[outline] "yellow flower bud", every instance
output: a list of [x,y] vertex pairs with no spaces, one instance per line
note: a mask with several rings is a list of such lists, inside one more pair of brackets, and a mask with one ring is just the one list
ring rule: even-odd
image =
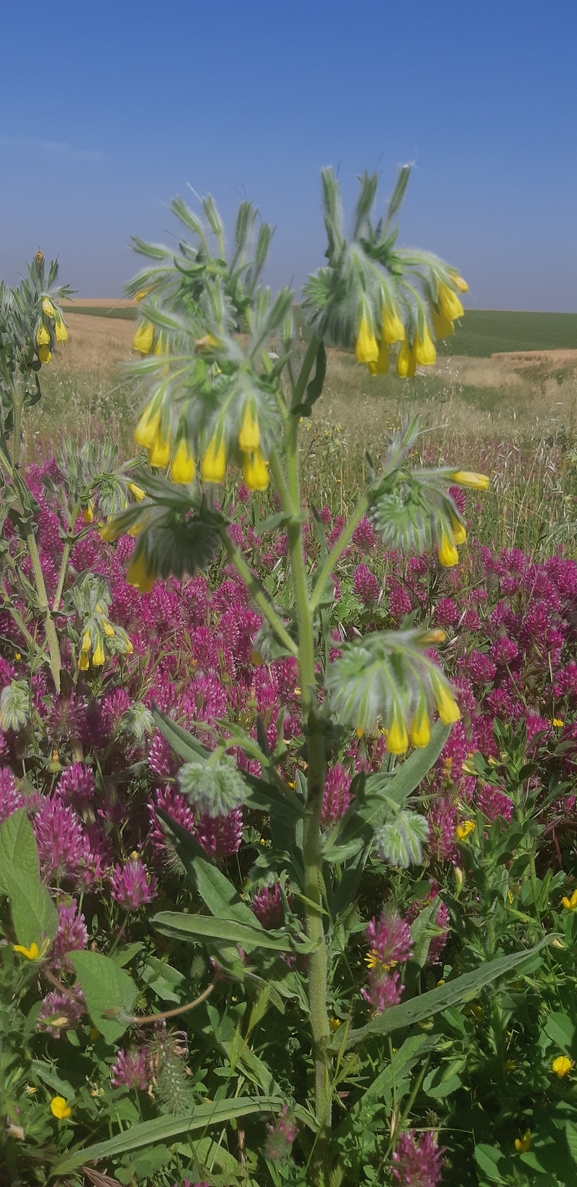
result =
[[431,311],[435,334],[438,339],[444,339],[454,334],[454,326],[453,321],[448,318],[443,314],[439,314],[433,307]]
[[267,465],[260,450],[258,448],[254,453],[246,454],[244,458],[243,475],[245,484],[249,490],[263,490],[267,489],[269,482],[269,474]]
[[252,401],[247,401],[244,407],[242,422],[239,434],[239,448],[244,453],[253,453],[259,449],[260,441],[260,431],[257,417],[253,413]]
[[115,632],[114,628],[108,619],[104,618],[101,623],[102,628],[104,632],[107,637],[115,637]]
[[54,307],[52,303],[49,298],[45,297],[42,302],[42,310],[45,315],[53,319],[55,315]]
[[456,471],[449,475],[450,479],[457,484],[476,490],[485,491],[489,489],[490,483],[490,477],[479,473],[462,471]]
[[204,481],[218,483],[223,481],[226,471],[226,455],[224,439],[222,437],[217,447],[216,434],[211,439],[201,463],[201,476]]
[[81,647],[83,652],[89,652],[92,644],[91,635],[89,631],[86,631],[83,636]]
[[463,524],[455,518],[452,518],[452,531],[455,544],[458,545],[463,544],[467,538],[467,533]]
[[363,315],[359,328],[358,335],[355,346],[356,359],[360,363],[378,362],[379,352],[378,344],[370,327],[367,317]]
[[55,330],[55,334],[57,342],[63,343],[68,341],[69,336],[67,328],[63,320],[59,319],[56,322]]
[[436,360],[436,352],[434,344],[427,326],[425,326],[422,340],[418,334],[416,334],[413,346],[413,352],[416,364],[421,365],[432,365]]
[[405,341],[405,328],[400,318],[396,307],[393,314],[390,313],[386,306],[383,309],[382,334],[383,341],[387,344]]
[[557,1056],[552,1062],[552,1070],[560,1079],[567,1075],[571,1070],[573,1066],[573,1062],[566,1056]]
[[517,1152],[524,1153],[529,1150],[532,1140],[532,1135],[530,1130],[527,1130],[522,1138],[516,1138],[514,1144]]
[[458,291],[463,292],[463,293],[468,291],[469,287],[467,283],[458,273],[451,271],[450,274],[453,282]]
[[152,290],[152,286],[150,286],[140,290],[135,294],[134,299],[137,302],[141,302]]
[[127,583],[132,585],[142,593],[150,592],[154,583],[154,575],[149,574],[144,553],[141,553],[138,559],[132,561],[126,576]]
[[46,364],[50,363],[52,359],[52,353],[47,345],[43,345],[39,346],[37,354],[42,364]]
[[134,434],[136,443],[146,449],[151,449],[155,442],[158,433],[161,420],[161,408],[154,410],[151,404],[148,404],[143,411],[138,423]]
[[424,705],[421,710],[414,716],[410,729],[410,740],[412,745],[417,748],[422,748],[427,746],[430,740],[431,734],[430,723],[427,711]]
[[396,372],[398,377],[407,378],[413,378],[416,368],[416,361],[413,353],[406,339],[401,346],[397,357]]
[[42,324],[37,331],[36,336],[36,342],[38,346],[47,345],[50,343],[50,334],[47,328]]
[[565,909],[573,912],[573,911],[577,910],[577,889],[572,892],[570,897],[563,896],[562,900],[562,904]]
[[146,496],[145,491],[137,485],[133,483],[129,483],[128,488],[135,498],[139,501],[143,500]]
[[86,651],[81,651],[78,661],[78,666],[79,670],[84,671],[88,670],[89,666],[89,653]]
[[389,353],[384,337],[381,341],[379,348],[379,355],[376,363],[370,362],[368,366],[369,373],[373,376],[380,375],[384,375],[388,373],[390,364],[389,357]]
[[94,512],[93,507],[94,505],[92,499],[88,504],[83,510],[83,520],[85,524],[91,524],[94,520]]
[[173,482],[177,484],[186,485],[193,481],[195,472],[195,463],[190,450],[188,442],[185,438],[181,438],[171,464],[170,476]]
[[133,339],[132,346],[134,350],[138,351],[144,355],[151,353],[154,345],[154,341],[155,329],[152,323],[146,321],[142,321],[137,330]]
[[50,1101],[50,1109],[55,1118],[61,1120],[70,1117],[72,1112],[71,1108],[67,1104],[65,1098],[57,1096]]
[[149,450],[148,460],[150,465],[159,468],[166,468],[170,461],[170,437],[164,438],[159,431],[152,446]]
[[455,831],[455,835],[456,839],[461,841],[465,839],[474,831],[476,826],[474,821],[469,819],[458,825]]
[[447,319],[452,320],[462,317],[464,313],[464,309],[461,302],[455,293],[448,287],[440,282],[438,289],[438,296],[441,312]]
[[106,542],[114,542],[121,533],[117,522],[113,517],[99,528],[99,534],[102,540]]
[[40,952],[38,945],[33,941],[29,947],[17,944],[13,946],[13,950],[23,955],[30,960],[34,960],[38,959]]
[[92,662],[94,666],[102,666],[105,660],[105,656],[103,648],[101,642],[99,641],[93,653]]
[[385,731],[386,742],[388,750],[394,754],[402,754],[408,749],[409,740],[404,721],[395,719],[390,728]]
[[439,717],[443,724],[452,724],[459,720],[461,715],[459,708],[454,698],[445,683],[437,682],[434,692],[436,705]]
[[451,567],[458,563],[459,559],[458,552],[453,541],[448,535],[443,532],[438,549],[438,557],[440,564],[444,567]]

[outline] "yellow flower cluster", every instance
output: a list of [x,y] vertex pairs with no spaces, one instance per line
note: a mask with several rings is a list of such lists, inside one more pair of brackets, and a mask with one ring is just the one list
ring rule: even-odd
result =
[[122,628],[115,629],[107,617],[104,608],[99,603],[96,608],[97,616],[89,621],[83,632],[78,665],[79,670],[84,671],[88,670],[91,662],[93,667],[102,667],[105,661],[104,638],[119,638],[124,654],[132,654],[133,648],[132,643]]
[[60,310],[55,307],[53,303],[48,297],[44,297],[41,304],[41,319],[36,334],[36,347],[38,357],[41,363],[46,364],[52,360],[52,345],[54,340],[59,343],[65,343],[68,339],[69,335]]
[[[176,448],[172,450],[170,437],[162,423],[162,409],[153,401],[144,408],[135,432],[135,441],[148,451],[150,465],[164,468],[170,464],[170,476],[173,482],[184,485],[192,482],[195,474],[195,464],[186,435],[177,438]],[[260,447],[260,428],[254,402],[249,400],[244,407],[238,441],[238,447],[242,457],[244,481],[249,490],[266,490],[269,482],[268,464],[265,460]],[[203,482],[220,483],[225,479],[227,464],[227,454],[225,438],[222,427],[218,426],[209,441],[200,463],[200,471]]]
[[[422,337],[416,332],[411,344],[407,339],[406,330],[397,310],[394,306],[390,309],[384,306],[380,337],[376,335],[367,312],[363,312],[360,322],[355,347],[357,361],[368,366],[369,373],[374,376],[387,374],[390,366],[389,345],[400,343],[396,364],[396,375],[402,378],[412,378],[418,365],[429,366],[436,362],[436,349],[429,330],[425,323]],[[432,306],[431,313],[435,333],[438,338],[445,338],[454,332],[454,320],[464,315],[463,306],[455,291],[441,282],[438,286],[438,304]],[[451,272],[450,277],[455,289],[461,292],[467,291],[468,285],[457,273]]]
[[[466,529],[456,517],[452,517],[450,528],[446,526],[441,533],[438,545],[438,557],[440,564],[444,567],[451,567],[458,563],[459,557],[456,546],[463,544],[467,537]],[[490,481],[489,476],[477,473],[458,470],[449,475],[449,480],[458,485],[481,491],[489,490]]]
[[[394,754],[403,754],[408,749],[409,743],[416,748],[422,748],[428,745],[431,735],[431,724],[425,700],[423,700],[408,727],[400,713],[393,720],[390,726],[383,731],[385,736],[388,750]],[[435,705],[440,719],[444,724],[452,724],[460,719],[460,710],[446,683],[437,682],[434,688]]]

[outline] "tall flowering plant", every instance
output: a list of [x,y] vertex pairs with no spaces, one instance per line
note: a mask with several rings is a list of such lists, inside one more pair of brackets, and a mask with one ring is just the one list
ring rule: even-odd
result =
[[[315,1180],[329,1184],[333,1159],[330,1131],[338,1063],[354,1036],[333,1035],[326,987],[331,960],[352,926],[351,904],[371,848],[399,866],[418,860],[429,826],[411,804],[411,794],[437,757],[460,712],[454,691],[430,650],[445,639],[441,628],[375,632],[344,642],[330,637],[327,612],[335,593],[334,570],[360,524],[367,521],[389,550],[437,553],[441,566],[455,566],[466,532],[455,488],[487,489],[489,479],[456,466],[428,469],[411,464],[419,426],[414,422],[390,436],[382,468],[371,472],[368,487],[336,540],[326,540],[320,513],[304,505],[300,474],[299,429],[323,394],[327,343],[352,350],[371,375],[384,374],[393,363],[402,378],[435,361],[434,336],[447,336],[463,310],[459,296],[467,287],[457,270],[429,253],[397,248],[394,222],[410,173],[403,167],[385,216],[373,222],[377,176],[363,175],[349,238],[345,235],[338,183],[331,169],[323,171],[324,216],[328,239],[327,265],[307,281],[300,309],[287,288],[274,299],[261,281],[272,231],[265,223],[253,239],[257,210],[246,201],[240,205],[231,249],[212,198],[203,199],[201,218],[177,198],[171,208],[193,240],[182,239],[177,251],[136,241],[135,248],[147,261],[127,290],[141,302],[142,319],[133,343],[143,358],[133,367],[146,393],[135,437],[149,459],[138,480],[146,496],[108,521],[101,533],[110,542],[129,531],[136,539],[127,581],[145,593],[157,577],[195,575],[223,549],[265,620],[254,646],[263,663],[285,656],[296,660],[301,709],[302,763],[293,786],[281,775],[282,737],[271,743],[261,728],[255,737],[223,720],[213,734],[212,750],[156,710],[156,721],[185,763],[178,776],[179,793],[197,810],[221,818],[243,804],[269,812],[273,831],[273,849],[258,859],[261,872],[279,888],[288,875],[302,903],[303,932],[274,932],[289,961],[303,961],[314,1070]],[[270,925],[254,934],[255,917],[206,863],[172,815],[158,810],[213,919],[160,912],[155,925],[167,934],[190,940],[205,936],[227,974],[247,982],[246,961],[271,942]],[[218,492],[228,476],[251,493],[273,488],[275,511],[265,525],[285,532],[291,579],[281,603],[271,597],[242,554]],[[354,781],[345,813],[327,830],[323,818],[328,758],[343,735],[380,732],[387,743],[382,776]],[[374,953],[368,997],[378,1010],[398,1000],[398,971],[390,974],[380,953],[383,924],[371,935]],[[318,538],[318,560],[309,564],[304,536],[312,527]],[[258,775],[239,768],[239,751],[260,771]],[[243,949],[245,965],[229,946],[233,940]],[[397,768],[396,759],[411,747],[413,755]]]

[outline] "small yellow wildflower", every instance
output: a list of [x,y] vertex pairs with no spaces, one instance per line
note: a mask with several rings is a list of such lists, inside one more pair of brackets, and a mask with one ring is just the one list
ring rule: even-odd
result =
[[467,292],[469,287],[467,283],[457,272],[451,271],[450,274],[453,282],[458,291],[463,292]]
[[239,434],[239,447],[242,452],[251,454],[256,452],[259,448],[260,444],[260,430],[258,420],[254,412],[253,402],[249,400],[244,406],[242,422]]
[[413,378],[416,368],[416,360],[414,355],[406,339],[402,344],[397,357],[396,372],[398,377],[405,378]]
[[489,489],[490,483],[490,478],[486,475],[474,472],[460,471],[456,471],[449,475],[450,479],[460,485],[476,490],[485,491]]
[[431,311],[432,315],[433,325],[437,338],[444,339],[454,334],[454,326],[453,321],[448,318],[443,314],[439,314],[434,308]]
[[115,637],[115,632],[114,628],[108,619],[104,618],[101,623],[102,628],[104,632],[107,637]]
[[448,689],[444,684],[438,684],[435,690],[435,699],[438,713],[443,724],[451,724],[459,720],[461,715],[458,705]]
[[510,1059],[505,1062],[505,1071],[510,1072],[515,1071],[517,1067],[517,1063],[514,1059]]
[[90,500],[87,506],[83,510],[83,520],[85,524],[89,524],[93,522],[94,518],[94,505],[93,500]]
[[430,722],[425,706],[420,713],[416,714],[411,724],[410,731],[410,740],[412,745],[417,748],[422,748],[428,745],[431,735]]
[[14,951],[20,953],[30,960],[37,960],[41,954],[37,943],[33,941],[29,947],[17,944],[12,946]]
[[573,1066],[573,1061],[566,1056],[557,1056],[552,1062],[552,1070],[558,1077],[560,1079],[566,1076],[571,1070]]
[[373,333],[366,316],[363,316],[359,327],[358,335],[355,346],[355,352],[358,363],[377,363],[379,355],[379,349],[377,341]]
[[514,1143],[516,1151],[520,1153],[523,1153],[528,1151],[531,1145],[532,1139],[532,1135],[530,1130],[527,1130],[522,1138],[516,1138]]
[[463,316],[464,310],[461,302],[453,290],[441,283],[438,287],[438,291],[439,303],[442,315],[451,321]]
[[49,298],[45,297],[42,302],[42,310],[45,315],[51,318],[54,318],[55,314],[54,306],[53,305]]
[[156,467],[164,469],[167,467],[170,461],[170,437],[163,437],[159,429],[159,431],[152,446],[149,450],[148,460],[150,465]]
[[442,532],[440,542],[438,548],[438,557],[440,564],[444,567],[451,567],[458,563],[459,557],[457,549],[454,542],[445,532]]
[[457,545],[463,544],[467,538],[467,533],[463,524],[454,517],[452,519],[452,530],[454,543]]
[[38,347],[38,356],[41,363],[46,364],[50,363],[52,359],[52,353],[48,345],[44,344]]
[[143,321],[138,328],[134,336],[132,344],[132,348],[144,355],[148,354],[153,350],[155,330],[153,324],[147,321]]
[[408,733],[405,725],[402,720],[394,720],[390,728],[385,731],[386,741],[388,750],[394,754],[401,754],[406,751],[409,743]]
[[383,310],[382,335],[383,342],[387,344],[393,344],[397,342],[401,342],[405,340],[405,328],[399,316],[396,307],[392,315],[386,307]]
[[61,1120],[70,1117],[72,1112],[71,1108],[67,1104],[66,1099],[60,1096],[57,1096],[51,1099],[50,1106],[51,1111],[55,1118]]
[[56,322],[55,331],[56,341],[62,343],[68,341],[69,336],[67,328],[63,320],[59,318]]
[[94,666],[103,666],[105,659],[105,654],[102,645],[99,641],[93,653],[92,662]]
[[38,330],[36,336],[36,342],[38,346],[47,345],[50,343],[50,334],[47,328],[43,325],[41,325]]
[[154,576],[148,572],[144,553],[141,553],[137,559],[132,561],[127,572],[126,577],[127,583],[132,585],[142,593],[148,593],[152,589],[154,582]]
[[195,462],[186,439],[182,437],[172,460],[170,474],[171,479],[175,484],[186,485],[193,481],[195,472]]
[[146,496],[145,491],[137,485],[131,482],[128,484],[128,488],[135,498],[139,501],[143,500]]
[[243,476],[245,484],[249,490],[266,490],[269,483],[269,474],[267,464],[264,459],[261,450],[257,449],[254,453],[245,454],[243,469]]
[[436,359],[436,352],[434,344],[427,326],[425,326],[422,339],[417,333],[413,346],[413,353],[416,365],[431,365],[435,363]]
[[135,430],[135,439],[136,443],[146,449],[151,449],[155,442],[159,429],[161,418],[161,408],[154,409],[150,403],[144,409]]
[[88,652],[81,651],[78,661],[78,666],[79,670],[84,671],[88,670],[89,666],[89,656]]
[[216,435],[211,438],[201,464],[201,476],[204,481],[209,482],[219,483],[223,481],[226,473],[226,455],[224,439],[222,438],[217,446]]
[[564,725],[564,720],[562,719],[557,718],[553,718],[551,724],[556,728],[562,728]]
[[384,375],[388,373],[390,364],[388,348],[383,337],[379,347],[379,353],[377,361],[368,363],[368,367],[369,373],[373,376],[380,375]]
[[341,1020],[334,1017],[329,1017],[329,1027],[332,1033],[336,1032],[336,1030],[342,1025]]
[[564,896],[562,899],[562,904],[564,908],[572,912],[577,910],[577,888],[572,893],[570,897]]
[[476,826],[474,821],[469,819],[458,825],[455,831],[455,836],[457,840],[461,841],[465,839],[474,831]]

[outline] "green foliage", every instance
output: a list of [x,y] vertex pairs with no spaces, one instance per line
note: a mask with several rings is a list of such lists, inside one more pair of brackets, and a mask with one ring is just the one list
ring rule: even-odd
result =
[[37,848],[33,832],[24,810],[19,809],[0,825],[0,889],[10,900],[14,928],[19,944],[29,949],[32,944],[36,944],[38,951],[43,951],[56,934],[58,921],[57,912],[48,890],[41,882]]
[[126,1031],[137,996],[137,988],[129,975],[112,959],[99,953],[88,951],[74,951],[69,953],[69,959],[78,977],[92,1022],[108,1043],[115,1043]]

